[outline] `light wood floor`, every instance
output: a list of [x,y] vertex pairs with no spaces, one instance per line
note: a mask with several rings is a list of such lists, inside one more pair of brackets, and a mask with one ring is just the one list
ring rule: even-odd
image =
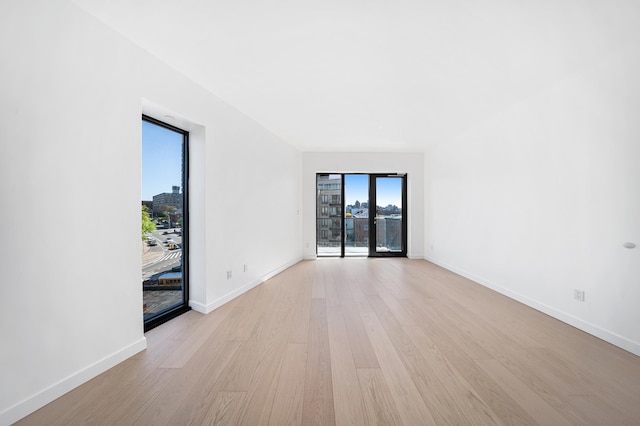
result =
[[192,311],[147,333],[149,348],[22,420],[20,425],[133,424],[149,425],[224,424],[265,425],[400,424],[408,425],[447,424],[640,425],[640,358],[425,261],[401,259],[326,259],[302,262],[206,316]]

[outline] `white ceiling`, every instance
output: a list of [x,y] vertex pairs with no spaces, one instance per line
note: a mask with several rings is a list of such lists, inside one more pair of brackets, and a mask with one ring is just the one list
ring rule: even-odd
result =
[[179,0],[74,0],[78,5],[303,151],[421,151],[430,143],[445,142],[505,108],[540,91],[548,85],[601,60],[612,51],[638,41],[640,0],[417,0]]

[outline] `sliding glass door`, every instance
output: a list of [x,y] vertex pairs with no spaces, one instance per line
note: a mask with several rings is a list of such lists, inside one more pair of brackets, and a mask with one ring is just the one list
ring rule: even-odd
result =
[[334,256],[344,257],[359,256],[406,256],[406,184],[406,175],[398,174],[359,174],[330,173],[317,175],[316,222],[317,255],[321,257]]

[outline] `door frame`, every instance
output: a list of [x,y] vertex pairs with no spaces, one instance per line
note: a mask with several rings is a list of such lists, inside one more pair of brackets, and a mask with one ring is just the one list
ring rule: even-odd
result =
[[[407,177],[406,173],[369,173],[369,206],[369,257],[406,257],[408,244],[407,238],[408,234],[407,217]],[[401,191],[401,198],[402,220],[401,227],[402,247],[400,251],[380,252],[376,251],[377,235],[377,225],[376,221],[377,213],[377,209],[376,178],[396,178],[401,179],[402,184]]]

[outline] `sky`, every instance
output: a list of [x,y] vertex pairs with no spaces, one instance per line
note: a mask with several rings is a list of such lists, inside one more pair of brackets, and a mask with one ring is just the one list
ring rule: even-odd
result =
[[[401,208],[402,186],[402,178],[390,178],[378,177],[376,181],[376,200],[378,205],[384,207],[388,205],[395,205]],[[369,198],[369,175],[365,174],[345,174],[345,205],[354,205],[356,200],[363,202],[367,202]]]
[[345,205],[354,205],[357,199],[360,203],[367,202],[369,197],[368,193],[369,179],[369,175],[351,175],[347,174],[345,177]]
[[172,192],[172,186],[182,186],[182,134],[170,130],[143,120],[142,122],[142,200],[151,201],[154,195]]

